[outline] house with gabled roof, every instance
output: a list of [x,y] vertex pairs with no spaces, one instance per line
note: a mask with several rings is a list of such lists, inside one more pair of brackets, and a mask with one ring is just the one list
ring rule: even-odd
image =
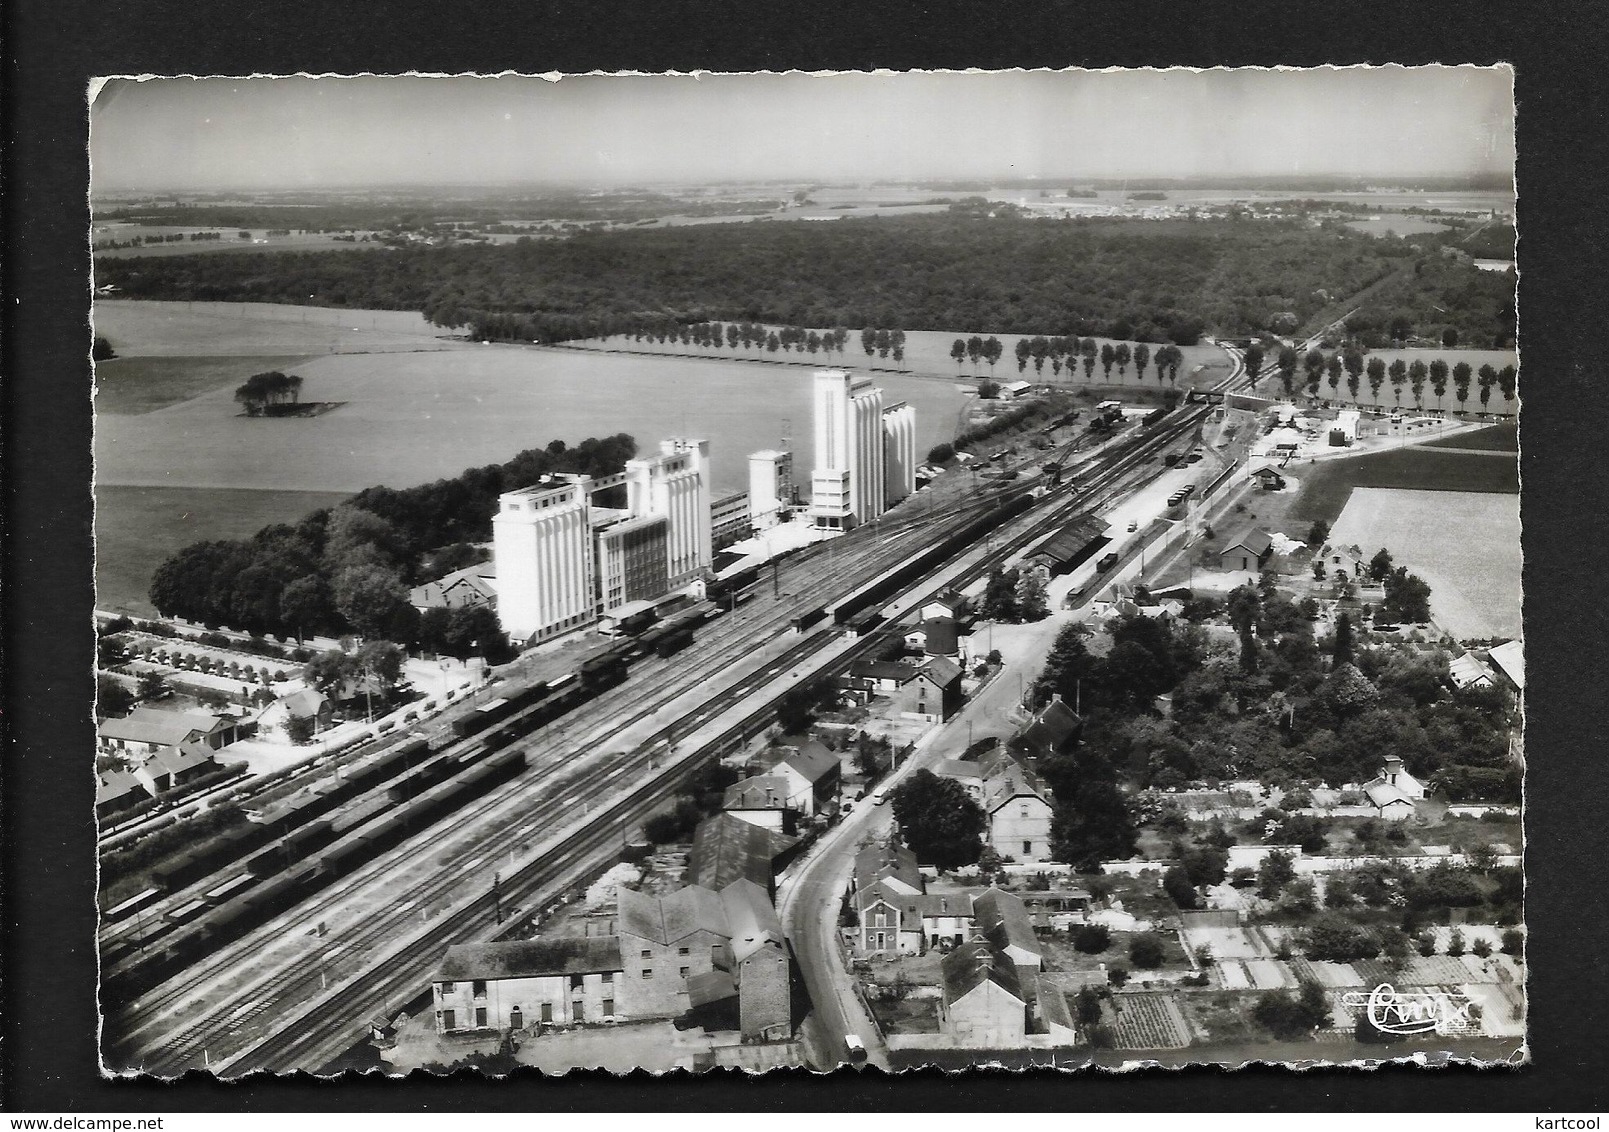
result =
[[763,775],[742,780],[728,787],[723,798],[722,808],[724,812],[751,824],[782,834],[789,835],[793,834],[797,812],[790,804],[789,796],[795,786],[787,777],[776,775]]
[[1272,538],[1266,530],[1256,529],[1248,532],[1222,550],[1219,555],[1220,569],[1227,571],[1240,571],[1259,572],[1272,556]]
[[1027,1001],[1015,965],[984,941],[962,944],[941,961],[941,1025],[943,1030],[959,1047],[996,1049],[1017,1048],[1024,1044],[1028,1016]]
[[118,768],[113,768],[97,773],[96,817],[103,820],[149,799],[151,795],[129,771]]
[[1466,653],[1451,661],[1449,665],[1449,678],[1457,688],[1480,687],[1492,687],[1495,682],[1494,673],[1473,653]]
[[976,618],[971,599],[957,589],[949,587],[926,601],[921,608],[921,615],[923,619],[943,617],[956,621],[962,634],[969,633]]
[[1425,798],[1427,793],[1425,786],[1403,769],[1403,760],[1398,756],[1393,755],[1386,758],[1382,774],[1362,785],[1363,792],[1381,819],[1392,821],[1406,820],[1414,815],[1417,803]]
[[120,751],[132,753],[152,753],[165,747],[201,743],[215,751],[239,739],[239,718],[208,712],[166,710],[148,705],[138,707],[124,717],[107,719],[100,724],[97,732],[99,745],[103,751]]
[[1042,758],[1071,751],[1076,744],[1082,729],[1082,718],[1057,694],[1052,695],[1051,700],[1034,715],[1031,720],[1008,741],[1007,746],[1014,752],[1029,758]]
[[162,748],[143,757],[132,768],[133,777],[154,797],[219,769],[213,749],[202,744],[194,743]]
[[972,899],[972,908],[977,928],[995,951],[1003,955],[1020,969],[1040,969],[1043,965],[1044,952],[1023,901],[1013,894],[991,887]]
[[466,567],[412,589],[409,598],[410,604],[422,613],[432,608],[456,609],[483,606],[495,608],[497,596],[495,561],[487,561]]
[[1516,692],[1524,693],[1525,688],[1525,667],[1522,641],[1514,640],[1488,650],[1488,658],[1491,663],[1502,675]]
[[769,771],[769,775],[783,779],[788,785],[786,803],[802,815],[813,816],[837,799],[841,785],[841,763],[838,755],[816,740],[807,740],[798,748],[778,761]]
[[1051,835],[1054,818],[1053,795],[1038,774],[1024,762],[1007,754],[996,769],[983,778],[981,805],[988,819],[987,842],[1003,857],[1022,863],[1037,863],[1051,860]]
[[962,669],[953,660],[943,656],[934,656],[926,659],[906,682],[892,694],[891,698],[896,706],[903,714],[941,722],[949,719],[962,705]]

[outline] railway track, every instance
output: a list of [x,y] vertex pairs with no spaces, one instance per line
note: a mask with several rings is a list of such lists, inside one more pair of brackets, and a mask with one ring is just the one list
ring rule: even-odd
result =
[[[514,843],[554,824],[577,799],[567,796],[587,783],[610,782],[653,758],[645,749],[678,742],[750,692],[822,647],[821,634],[806,638],[730,688],[662,728],[631,750],[609,752],[554,779],[547,797],[510,824],[501,824],[465,846],[431,858],[435,877],[406,891],[411,897],[400,916],[382,917],[340,940],[339,951],[367,955],[411,917],[413,908],[444,900],[463,885],[459,874],[486,859],[466,860],[488,838]],[[140,1052],[138,1039],[117,1043],[113,1047],[149,1072],[174,1073],[210,1062],[213,1048],[235,1068],[315,1066],[271,1037],[293,1029],[283,1023],[246,1051],[230,1054],[230,1036],[269,1012],[280,1013],[289,1000],[314,996],[325,1016],[337,1017],[349,1043],[354,1014],[324,1001],[326,974],[303,963],[299,977],[291,960],[231,987],[223,1002]],[[701,746],[588,818],[565,844],[513,873],[502,891],[508,901],[528,900],[552,889],[571,866],[602,846],[614,844],[616,820],[629,821],[672,793],[713,751]],[[1109,454],[1112,464],[1076,490],[1069,490],[1022,532],[973,567],[970,578],[1005,558],[1011,547],[1064,521],[1068,513],[1097,505],[1096,495],[1134,469],[1144,455],[1199,424],[1201,413],[1184,413],[1176,421],[1124,443]],[[878,568],[898,559],[910,534],[959,523],[979,509],[1027,489],[1025,485],[1003,486],[960,506],[883,524],[874,542],[846,549],[844,565]],[[551,773],[572,745],[561,724],[558,736],[532,752],[533,769],[500,797],[433,830],[427,844],[405,848],[416,855],[491,818],[510,797],[533,788],[532,775]],[[187,997],[218,981],[203,971],[193,978],[179,978],[138,1003],[128,1038],[139,1039],[155,1016],[187,1013]],[[291,929],[291,921],[315,922],[320,913],[334,914],[343,896],[376,883],[389,866],[389,858],[356,873],[325,898],[281,916],[256,935]],[[399,1002],[402,989],[419,987],[419,971],[406,962],[393,975],[356,981],[340,993],[374,1003],[374,1013]],[[488,898],[476,898],[486,908],[443,918],[411,946],[425,952],[485,927],[484,920],[493,915]],[[726,623],[714,636],[700,639],[713,650],[741,636],[747,642],[758,629],[779,632],[790,610],[778,604],[764,617]],[[248,957],[259,958],[249,937],[206,962],[205,970],[239,968]],[[798,588],[796,599],[812,600],[842,588],[841,579]],[[662,699],[657,707],[638,709],[631,719],[639,720],[666,706]],[[739,730],[768,713],[768,704],[747,718]],[[593,706],[605,715],[610,704],[601,702]],[[686,652],[676,664],[690,667]],[[627,694],[618,688],[611,701]],[[318,1041],[311,1031],[303,1039]],[[614,719],[610,731],[623,725]]]
[[[317,1068],[342,1053],[355,1038],[349,1021],[385,1012],[388,1005],[416,998],[441,947],[456,940],[498,936],[492,910],[484,899],[477,908],[461,912],[452,918],[452,930],[429,940],[416,941],[424,953],[398,963],[371,981],[349,986],[320,1000],[305,1016],[310,1024],[328,1016],[347,1020],[348,1025],[338,1034],[286,1026],[236,1057],[226,1068],[229,1074],[294,1065]],[[529,899],[566,886],[601,852],[613,850],[614,827],[669,794],[688,774],[731,743],[724,737],[698,748],[685,762],[670,787],[664,781],[644,783],[597,814],[553,850],[529,863],[504,884],[511,899]],[[973,579],[1005,560],[1017,545],[1066,520],[1068,514],[1099,505],[1103,497],[1124,489],[1122,482],[1148,453],[1200,423],[1196,418],[1140,441],[1122,462],[1101,477],[1101,484],[1073,494],[963,572],[962,578]],[[856,648],[845,652],[820,672],[844,668],[859,654],[882,643],[875,634]],[[747,715],[734,729],[739,736],[769,721],[770,703]],[[820,647],[818,634],[802,643],[801,652],[809,653]],[[788,664],[777,664],[773,671],[780,672]]]

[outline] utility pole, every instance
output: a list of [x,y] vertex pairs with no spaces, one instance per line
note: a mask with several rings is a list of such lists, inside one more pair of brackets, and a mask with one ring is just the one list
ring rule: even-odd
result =
[[500,874],[494,872],[494,877],[492,889],[492,894],[494,902],[494,911],[497,924],[501,924],[503,920],[501,905],[500,890]]

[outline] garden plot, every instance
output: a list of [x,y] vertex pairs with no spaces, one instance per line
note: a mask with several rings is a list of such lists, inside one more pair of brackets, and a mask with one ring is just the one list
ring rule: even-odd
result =
[[1389,549],[1395,562],[1421,577],[1431,588],[1431,612],[1439,624],[1459,639],[1520,636],[1521,630],[1521,551],[1518,495],[1503,493],[1356,487],[1330,534],[1331,543],[1361,546],[1367,555],[1381,547]]
[[1263,958],[1269,953],[1246,929],[1235,927],[1190,927],[1182,928],[1181,938],[1190,950],[1198,954],[1203,947],[1209,948],[1212,956],[1219,960],[1230,959]]
[[1252,959],[1243,961],[1243,965],[1252,984],[1256,989],[1267,990],[1293,987],[1297,986],[1297,980],[1286,963],[1274,959]]
[[1191,1030],[1172,994],[1123,994],[1115,997],[1116,1014],[1114,1024],[1116,1048],[1128,1050],[1167,1049],[1183,1048],[1191,1042]]
[[1300,959],[1292,961],[1293,972],[1298,979],[1309,978],[1327,988],[1352,988],[1364,986],[1364,980],[1351,964],[1328,961],[1317,961]]

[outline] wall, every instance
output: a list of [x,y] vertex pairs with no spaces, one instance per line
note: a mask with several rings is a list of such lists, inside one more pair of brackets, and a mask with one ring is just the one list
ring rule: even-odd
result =
[[1007,1048],[1021,1045],[1026,1029],[1026,1012],[1024,1004],[993,982],[986,981],[950,1005],[945,1013],[944,1028],[959,1045],[987,1048]]
[[[716,959],[725,969],[731,966],[731,955],[726,940],[714,933],[701,929],[669,946],[621,932],[619,936],[623,968],[624,999],[633,1016],[676,1016],[688,1010],[687,979],[711,971],[717,966]],[[652,971],[651,977],[644,977],[643,971]]]
[[[552,1024],[563,1025],[621,1015],[626,1009],[624,1002],[616,997],[621,988],[619,972],[581,974],[582,987],[578,993],[571,988],[571,977],[565,975],[487,980],[484,995],[475,995],[473,981],[457,981],[451,994],[443,994],[441,982],[434,985],[437,1032],[446,1032],[444,1010],[454,1010],[454,1030],[485,1028],[502,1030],[512,1027],[511,1016],[516,1007],[521,1010],[521,1026],[529,1026],[543,1021],[542,1007],[545,1002],[550,1007]],[[476,1008],[486,1009],[485,1027],[476,1023]]]
[[[1050,837],[1053,809],[1045,799],[1021,795],[1013,798],[990,815],[990,842],[998,853],[1026,864],[1038,863],[1050,860]],[[1023,845],[1025,841],[1030,843],[1031,849],[1024,851]],[[1022,815],[1026,807],[1027,816]]]
[[791,1033],[791,1007],[789,957],[785,948],[774,942],[758,949],[740,964],[739,981],[740,1019],[741,1031],[745,1039],[784,1039]]

